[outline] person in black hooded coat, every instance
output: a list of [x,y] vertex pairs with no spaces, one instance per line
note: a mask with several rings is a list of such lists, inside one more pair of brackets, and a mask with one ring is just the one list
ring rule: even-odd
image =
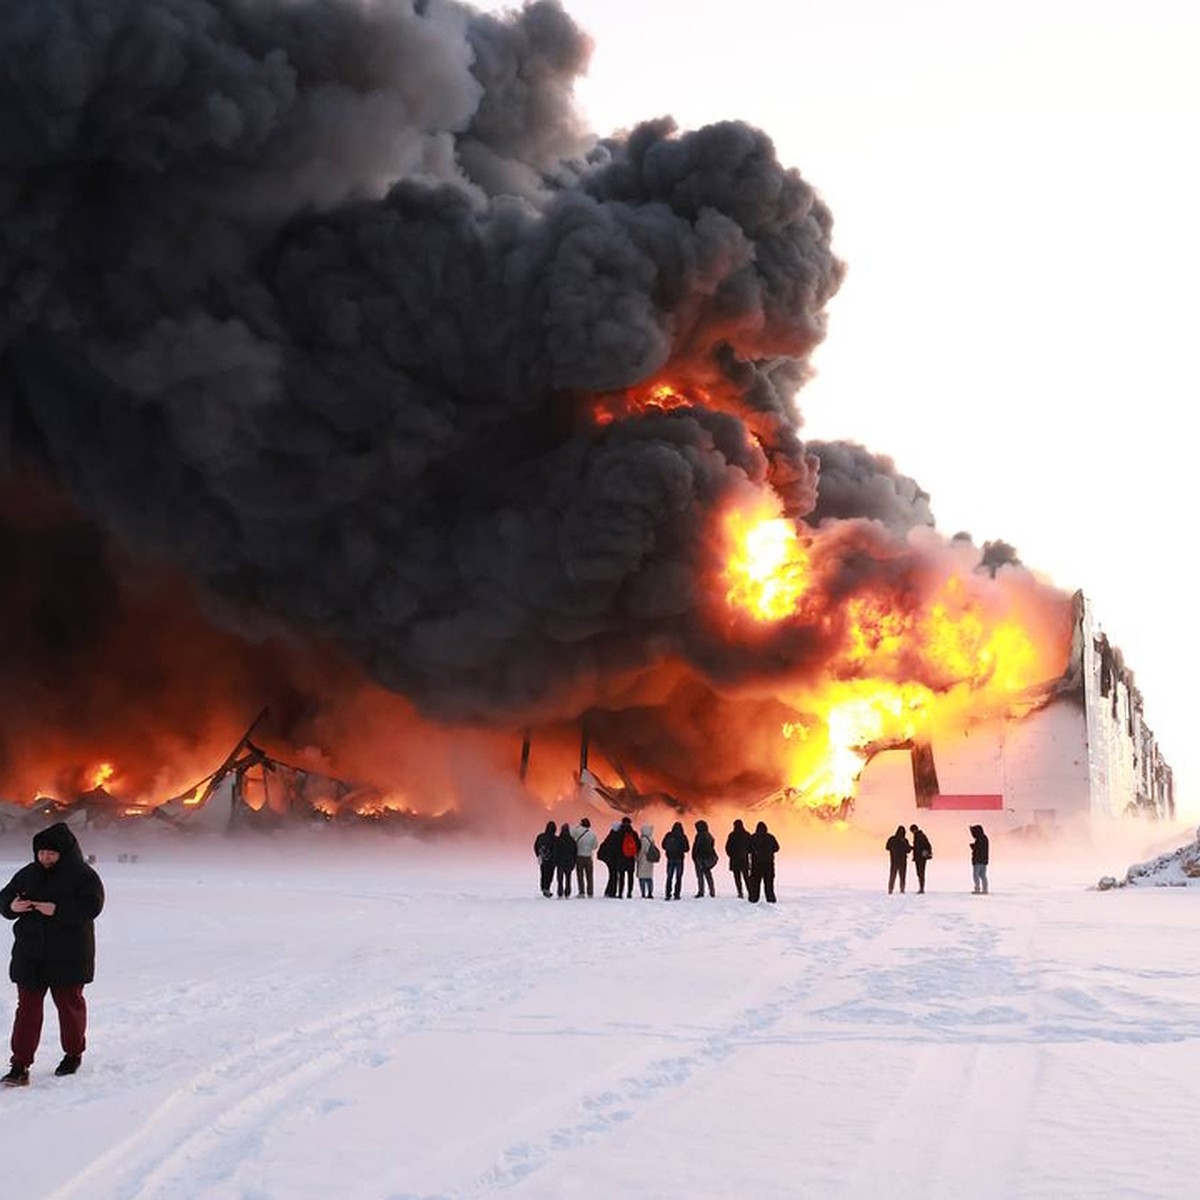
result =
[[712,872],[718,861],[714,837],[704,819],[696,821],[694,836],[692,840],[692,857],[697,880],[697,889],[696,898],[704,898],[706,886],[709,897],[715,897],[715,888]]
[[557,827],[555,821],[548,821],[543,832],[537,835],[533,844],[533,849],[539,865],[539,883],[541,892],[544,897],[550,897],[555,874],[555,854],[557,838]]
[[907,858],[912,848],[908,840],[905,828],[900,824],[893,835],[886,840],[885,847],[889,855],[889,874],[887,890],[889,894],[893,893],[895,885],[899,882],[899,889],[902,894],[906,891]]
[[933,854],[931,842],[926,833],[914,823],[908,827],[912,835],[912,857],[917,876],[920,894],[925,893],[926,871],[928,860],[932,858]]
[[620,873],[623,868],[623,859],[621,845],[623,838],[623,829],[620,822],[613,822],[608,833],[600,844],[597,856],[607,869],[607,879],[603,896],[610,898],[619,898]]
[[105,894],[99,875],[84,860],[75,834],[61,821],[33,835],[34,861],[19,870],[0,892],[0,915],[15,922],[10,978],[17,985],[18,995],[11,1040],[11,1071],[2,1080],[8,1086],[25,1084],[40,1041],[45,994],[49,990],[58,1012],[63,1058],[55,1073],[63,1076],[77,1071],[86,1047],[87,1010],[82,988],[94,980],[95,958],[94,920],[103,909]]
[[974,893],[988,894],[989,840],[981,825],[976,824],[968,827],[972,835],[971,850],[971,860],[973,872]]
[[667,867],[666,871],[665,900],[680,900],[681,883],[683,874],[685,857],[691,845],[681,822],[676,821],[662,840],[661,848],[666,860]]
[[554,848],[554,859],[556,875],[557,897],[562,898],[571,896],[571,885],[577,857],[577,844],[571,833],[569,824],[564,822],[561,826]]
[[777,839],[769,830],[765,822],[759,821],[751,837],[750,844],[750,871],[747,883],[747,898],[752,903],[758,903],[761,890],[768,903],[776,903],[775,886],[775,857],[780,848]]
[[733,827],[725,842],[725,853],[735,882],[738,898],[744,898],[744,886],[748,881],[751,836],[740,818],[733,821]]

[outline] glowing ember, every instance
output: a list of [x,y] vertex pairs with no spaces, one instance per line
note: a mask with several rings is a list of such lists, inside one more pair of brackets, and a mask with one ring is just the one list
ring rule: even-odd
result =
[[596,425],[605,426],[620,420],[630,419],[649,412],[667,412],[687,407],[697,406],[710,407],[711,399],[703,389],[693,387],[686,390],[670,383],[660,381],[627,391],[605,395],[595,400],[590,410]]
[[415,810],[411,806],[407,798],[403,794],[385,793],[352,804],[351,808],[357,815],[367,817],[381,817],[389,815],[413,815]]
[[205,790],[205,785],[198,785],[182,799],[182,804],[186,806],[192,807],[201,803]]

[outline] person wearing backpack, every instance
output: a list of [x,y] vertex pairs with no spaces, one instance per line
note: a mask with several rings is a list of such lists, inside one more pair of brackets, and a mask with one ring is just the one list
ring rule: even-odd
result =
[[625,815],[621,822],[621,833],[617,896],[631,899],[633,892],[637,859],[640,848],[640,840],[633,829],[631,817]]
[[692,857],[697,879],[698,890],[695,898],[702,898],[705,894],[706,885],[709,897],[715,897],[715,890],[712,872],[718,861],[718,857],[713,836],[705,820],[697,820],[695,827],[695,835],[692,845]]
[[925,893],[926,869],[927,862],[932,856],[932,847],[928,836],[915,823],[910,825],[909,829],[912,835],[912,857],[919,886],[919,894]]
[[662,840],[662,850],[666,857],[666,871],[665,900],[679,900],[685,859],[690,845],[682,824],[677,820]]
[[555,846],[557,838],[555,821],[548,821],[543,832],[538,835],[533,845],[533,849],[539,864],[540,889],[543,897],[550,897],[555,868]]
[[661,853],[653,838],[653,824],[644,824],[641,828],[640,846],[636,864],[636,873],[640,888],[642,898],[653,898],[653,881],[655,865],[661,857]]

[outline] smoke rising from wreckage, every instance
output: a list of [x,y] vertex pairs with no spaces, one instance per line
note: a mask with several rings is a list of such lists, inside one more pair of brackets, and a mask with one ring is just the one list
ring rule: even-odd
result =
[[[0,733],[5,793],[82,792],[96,760],[116,761],[123,795],[161,797],[212,766],[263,701],[271,702],[269,737],[336,776],[378,777],[389,745],[417,786],[462,799],[479,781],[419,761],[468,742],[493,763],[527,725],[569,766],[579,723],[641,784],[691,801],[825,787],[796,750],[835,756],[829,717],[887,690],[893,715],[849,748],[912,736],[908,726],[987,695],[985,708],[1065,672],[1072,602],[1021,567],[1009,547],[940,538],[922,489],[860,446],[803,443],[795,397],[843,276],[827,207],[797,171],[779,164],[768,136],[736,120],[682,133],[664,118],[602,140],[587,134],[572,108],[572,83],[587,66],[590,42],[556,3],[538,2],[498,17],[455,3],[328,4],[231,0],[49,0],[0,13],[0,341],[4,440],[0,540],[20,582],[3,598],[5,628],[22,633],[0,670],[9,706]],[[735,522],[783,530],[770,578],[729,579]]]

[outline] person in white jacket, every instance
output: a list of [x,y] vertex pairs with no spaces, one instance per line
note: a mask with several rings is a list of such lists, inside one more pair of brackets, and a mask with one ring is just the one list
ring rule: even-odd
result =
[[597,835],[592,831],[589,817],[584,816],[577,825],[572,827],[571,832],[577,846],[576,869],[577,884],[576,893],[579,898],[593,897],[594,877],[594,864],[593,859],[598,843]]
[[640,844],[636,862],[636,873],[639,883],[642,898],[653,898],[653,881],[655,864],[661,856],[661,852],[655,844],[653,838],[653,825],[645,824],[641,826]]

